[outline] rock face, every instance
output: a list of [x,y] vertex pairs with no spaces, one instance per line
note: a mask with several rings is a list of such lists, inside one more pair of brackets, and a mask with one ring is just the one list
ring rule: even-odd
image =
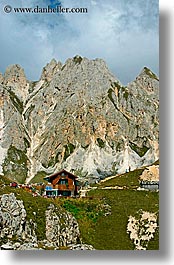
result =
[[1,172],[20,182],[30,182],[39,171],[49,174],[64,168],[81,177],[86,177],[90,179],[98,179],[113,174],[122,173],[128,170],[132,170],[143,165],[150,165],[159,158],[159,149],[158,145],[159,139],[159,81],[155,74],[145,67],[134,81],[130,83],[125,87],[111,74],[105,62],[100,59],[91,60],[77,56],[66,61],[64,65],[53,60],[43,70],[40,80],[36,82],[30,82],[26,80],[23,70],[18,65],[8,68],[4,76],[0,78],[1,82],[0,89],[0,154]]
[[35,245],[36,247],[37,239],[35,231],[35,226],[34,222],[30,219],[29,222],[26,218],[27,214],[22,201],[21,200],[17,200],[14,194],[5,194],[1,196],[0,205],[0,237],[2,242],[7,239],[10,240],[14,241],[17,239],[19,247],[21,246],[21,242],[26,243],[24,244],[29,243],[34,247]]
[[140,177],[140,180],[145,181],[149,181],[149,182],[153,181],[153,182],[157,181],[155,182],[159,181],[159,166],[157,165],[152,165],[154,166],[150,166],[145,169]]
[[55,206],[51,204],[49,208],[46,212],[46,235],[47,241],[51,244],[56,244],[54,245],[58,247],[61,246],[67,246],[73,244],[79,243],[80,241],[80,236],[79,227],[77,222],[75,218],[70,214],[68,212],[64,213],[59,213],[59,215],[58,216],[55,212]]
[[12,193],[10,194],[5,194],[0,197],[0,249],[16,250],[45,249],[59,249],[62,247],[66,247],[66,249],[73,249],[71,250],[80,249],[84,250],[87,249],[94,249],[91,245],[82,244],[80,237],[80,233],[78,224],[75,218],[71,214],[67,212],[62,209],[57,209],[52,203],[48,208],[45,213],[45,230],[46,232],[45,237],[42,241],[38,241],[37,236],[37,230],[36,232],[37,224],[31,219],[27,219],[27,212],[23,204],[23,200],[17,200],[14,194]]

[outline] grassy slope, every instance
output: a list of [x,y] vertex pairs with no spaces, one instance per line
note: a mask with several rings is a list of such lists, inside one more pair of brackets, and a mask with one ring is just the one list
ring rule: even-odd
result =
[[[155,213],[159,211],[159,193],[150,191],[137,191],[136,189],[139,185],[138,178],[142,173],[143,169],[137,169],[137,170],[124,174],[106,181],[99,184],[97,190],[91,190],[89,193],[90,196],[100,196],[106,199],[106,202],[111,206],[111,210],[112,214],[108,216],[102,216],[98,221],[93,232],[93,237],[95,240],[93,244],[96,249],[106,249],[129,250],[134,249],[133,243],[130,241],[129,236],[126,232],[127,223],[129,215],[135,216],[137,211],[141,209],[144,211],[155,212]],[[159,249],[159,229],[157,229],[155,235],[154,239],[149,242],[148,249],[154,250]],[[122,190],[108,190],[102,188],[109,187],[113,187],[115,186],[120,186],[125,188]],[[92,243],[89,236],[88,243]]]
[[118,186],[122,187],[126,187],[130,189],[131,187],[131,189],[139,187],[139,183],[138,179],[139,177],[142,173],[144,169],[137,169],[131,172],[120,175],[114,178],[108,180],[104,182],[101,182],[98,186],[99,188],[110,187]]
[[[153,212],[157,213],[159,209],[159,193],[150,191],[138,191],[136,190],[139,185],[138,179],[144,169],[139,169],[132,172],[127,173],[111,179],[97,185],[97,189],[91,191],[87,194],[94,197],[94,200],[84,199],[76,200],[72,199],[64,201],[63,206],[75,215],[79,223],[81,233],[84,243],[91,244],[97,249],[104,250],[133,250],[134,246],[126,231],[128,219],[130,215],[135,216],[137,212],[141,209],[144,211]],[[149,242],[148,249],[151,250],[155,250],[159,249],[159,230],[157,228],[154,239]],[[112,215],[104,216],[102,213],[102,204],[107,204],[111,206]],[[113,187],[116,186],[125,187],[121,190],[108,190],[102,188],[109,187]]]
[[38,240],[46,239],[45,234],[45,212],[50,204],[54,204],[57,209],[57,214],[66,210],[72,213],[78,220],[83,235],[83,239],[86,241],[88,237],[86,239],[86,232],[88,235],[88,231],[92,231],[92,228],[97,219],[101,215],[100,204],[100,200],[97,198],[91,201],[80,199],[74,199],[70,198],[70,199],[61,198],[51,199],[40,197],[33,197],[32,194],[20,188],[14,188],[9,186],[10,180],[4,176],[0,176],[0,195],[5,194],[14,193],[17,199],[23,200],[25,208],[27,212],[27,220],[32,219],[37,225],[36,233]]
[[[22,189],[18,188],[14,188],[9,186],[10,181],[6,178],[2,176],[0,176],[0,195],[5,194],[14,193],[17,199],[22,200],[23,200],[25,209],[26,209],[27,213],[27,218],[28,220],[32,219],[37,225],[36,233],[37,233],[38,240],[42,240],[45,239],[45,211],[50,204],[50,203],[54,203],[52,199],[47,199],[40,197],[33,197],[32,194]],[[7,184],[4,187],[3,184]]]
[[[89,236],[89,243],[93,244],[96,249],[111,249],[124,250],[128,249],[130,250],[134,248],[132,243],[129,238],[129,236],[126,232],[126,229],[129,215],[135,216],[136,212],[141,209],[145,211],[156,212],[158,211],[158,193],[154,192],[147,192],[143,191],[139,192],[131,190],[96,190],[90,192],[90,195],[99,195],[105,197],[107,202],[111,207],[112,214],[108,216],[100,218],[97,223],[93,232],[93,238],[95,238],[95,242],[91,242]],[[159,249],[158,242],[158,235],[152,244],[148,246],[152,249]]]
[[[135,216],[137,211],[141,209],[145,211],[154,212],[158,212],[159,208],[159,193],[150,191],[137,191],[138,183],[138,177],[142,172],[142,168],[119,176],[99,184],[95,190],[91,190],[88,194],[90,196],[94,196],[94,199],[63,199],[58,198],[55,200],[49,199],[45,199],[41,197],[32,197],[32,195],[25,191],[20,189],[15,189],[8,186],[0,189],[0,194],[14,192],[18,199],[23,199],[27,214],[27,218],[31,218],[37,222],[37,235],[40,240],[45,238],[45,211],[49,204],[53,203],[58,206],[60,206],[72,213],[78,220],[82,238],[84,243],[92,244],[97,249],[134,250],[134,246],[126,232],[126,229],[129,215]],[[148,249],[154,250],[159,249],[159,230],[157,228],[154,239],[149,242]],[[102,210],[102,205],[106,203],[111,206],[111,215],[104,216],[104,210]],[[108,187],[117,186],[121,186],[125,188],[122,190],[113,190],[101,189],[110,186]],[[0,178],[0,186],[4,181],[8,183],[8,180],[4,178]],[[36,216],[32,213],[37,212]]]

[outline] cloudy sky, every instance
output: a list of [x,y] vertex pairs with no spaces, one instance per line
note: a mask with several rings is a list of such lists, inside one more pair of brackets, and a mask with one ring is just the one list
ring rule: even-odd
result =
[[0,72],[4,73],[7,66],[11,64],[20,64],[25,70],[26,75],[29,80],[38,80],[43,67],[53,58],[64,63],[67,58],[75,56],[77,54],[91,59],[98,58],[102,58],[106,61],[109,68],[122,83],[126,84],[134,79],[145,65],[158,75],[159,68],[158,63],[159,44],[158,41],[158,0],[62,0],[60,4],[64,7],[84,7],[89,9],[87,14],[32,14],[23,13],[21,14],[12,12],[7,14],[3,11],[4,6],[19,7],[46,7],[51,4],[58,2],[58,0],[1,0],[0,7]]

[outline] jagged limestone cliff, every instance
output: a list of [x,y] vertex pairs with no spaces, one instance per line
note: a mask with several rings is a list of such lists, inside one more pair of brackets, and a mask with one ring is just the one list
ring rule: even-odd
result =
[[110,72],[105,62],[100,59],[91,60],[76,56],[66,61],[64,65],[53,60],[44,67],[40,80],[36,82],[28,82],[22,69],[19,65],[10,66],[4,75],[0,77],[0,148],[1,154],[0,158],[1,172],[20,182],[30,182],[40,171],[44,174],[49,174],[64,167],[79,176],[97,179],[113,174],[121,173],[145,165],[149,165],[158,159],[159,155],[159,81],[155,74],[145,67],[133,82],[129,83],[126,87]]

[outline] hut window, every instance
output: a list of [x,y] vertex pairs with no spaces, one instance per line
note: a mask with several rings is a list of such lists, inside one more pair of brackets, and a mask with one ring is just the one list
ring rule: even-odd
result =
[[68,184],[68,179],[60,179],[58,184],[64,185]]
[[64,196],[71,196],[71,192],[69,191],[63,191],[62,194]]

